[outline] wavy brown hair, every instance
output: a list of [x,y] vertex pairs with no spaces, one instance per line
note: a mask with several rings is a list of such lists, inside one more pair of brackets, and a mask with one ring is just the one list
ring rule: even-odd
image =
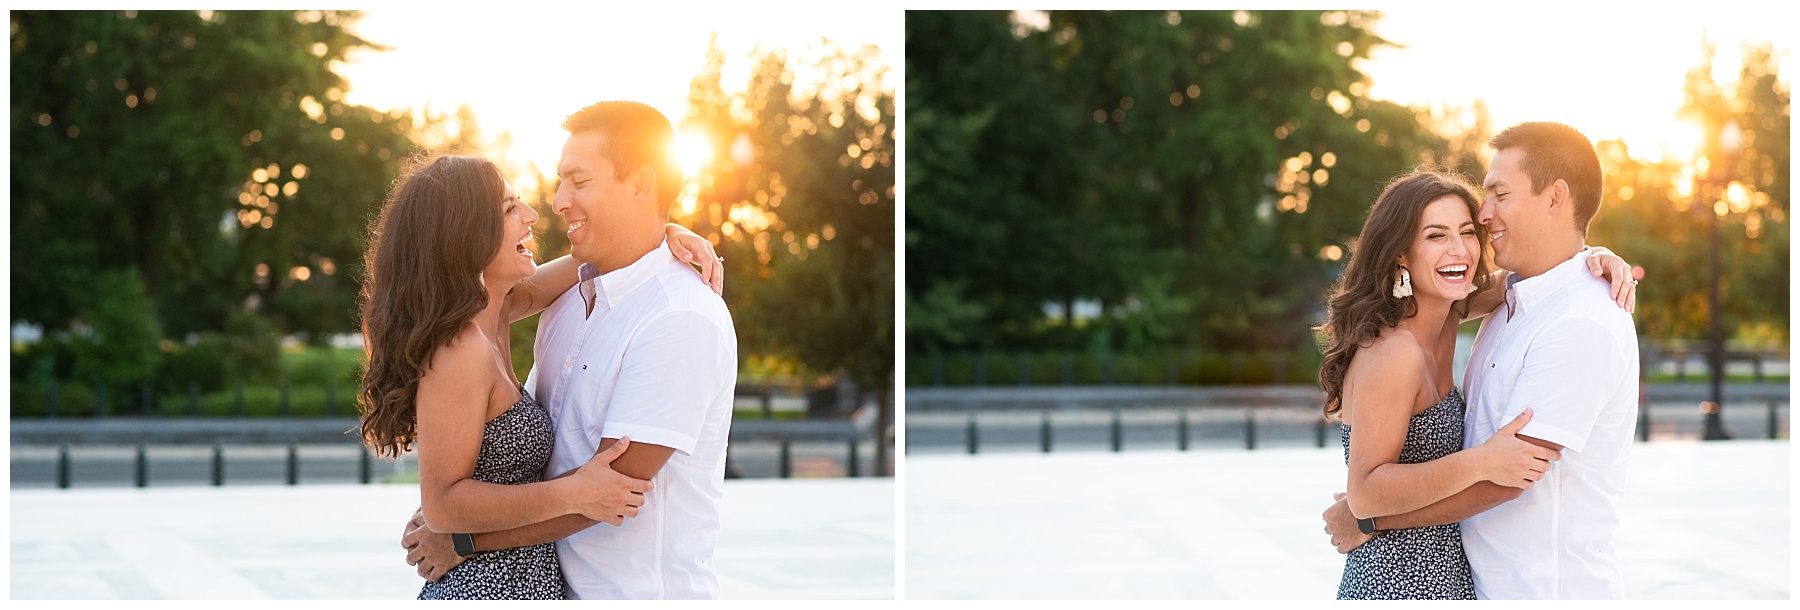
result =
[[361,435],[363,442],[384,457],[398,458],[416,441],[416,398],[418,385],[436,350],[451,343],[465,324],[488,305],[488,295],[480,275],[503,241],[503,218],[500,202],[504,196],[504,181],[497,167],[485,158],[447,155],[416,158],[398,181],[369,234],[360,299],[362,328],[367,358],[360,380]]
[[[1418,315],[1415,298],[1395,298],[1392,291],[1398,268],[1397,259],[1409,249],[1419,229],[1423,211],[1431,203],[1450,195],[1464,200],[1472,219],[1478,217],[1479,201],[1472,186],[1462,176],[1446,170],[1420,168],[1391,180],[1372,206],[1360,234],[1353,246],[1346,268],[1329,293],[1326,322],[1316,329],[1321,333],[1325,348],[1318,380],[1326,395],[1324,411],[1328,418],[1341,411],[1343,382],[1356,351],[1371,344],[1384,330],[1395,327],[1401,320]],[[1476,286],[1485,288],[1489,281],[1491,256],[1487,252],[1488,236],[1484,226],[1475,224],[1481,248],[1470,277]],[[1453,315],[1464,314],[1467,300],[1453,306]]]

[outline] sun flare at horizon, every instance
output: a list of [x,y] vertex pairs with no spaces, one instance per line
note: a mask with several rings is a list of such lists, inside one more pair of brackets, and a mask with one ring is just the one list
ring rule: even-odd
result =
[[[897,67],[904,51],[900,27],[886,27],[893,19],[872,8],[801,13],[750,8],[715,10],[701,20],[688,11],[650,7],[591,7],[538,11],[505,11],[481,18],[481,30],[512,34],[488,37],[443,36],[443,32],[468,29],[467,15],[449,12],[369,10],[350,27],[355,34],[387,49],[360,49],[333,67],[348,83],[345,100],[383,110],[407,109],[444,115],[466,105],[473,111],[489,153],[507,161],[513,170],[527,175],[530,165],[552,177],[567,133],[559,127],[562,119],[580,108],[601,100],[634,100],[652,106],[678,126],[688,114],[690,87],[706,66],[709,45],[715,44],[725,55],[719,83],[728,95],[745,88],[757,53],[788,49],[790,57],[800,57],[826,41],[845,50],[873,44],[885,65]],[[703,159],[715,151],[681,153],[684,169],[693,173],[692,159]]]

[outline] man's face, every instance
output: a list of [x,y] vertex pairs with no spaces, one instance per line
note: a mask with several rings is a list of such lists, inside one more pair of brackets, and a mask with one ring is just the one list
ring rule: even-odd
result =
[[1551,220],[1550,199],[1555,189],[1547,187],[1540,193],[1533,193],[1531,177],[1520,168],[1524,153],[1515,147],[1499,151],[1494,158],[1484,182],[1485,196],[1477,218],[1488,230],[1497,266],[1510,270],[1529,269],[1535,244],[1543,238]]
[[553,211],[564,219],[568,227],[568,236],[574,258],[585,263],[601,264],[608,247],[616,245],[618,228],[629,218],[634,201],[635,181],[630,173],[621,178],[616,175],[614,165],[600,151],[606,135],[596,130],[571,135],[566,141],[557,170],[560,183],[553,201]]

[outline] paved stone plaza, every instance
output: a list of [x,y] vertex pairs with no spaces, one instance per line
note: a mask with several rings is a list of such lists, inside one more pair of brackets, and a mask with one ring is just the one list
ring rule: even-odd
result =
[[[1236,450],[985,454],[981,455],[909,455],[906,459],[906,598],[913,599],[1326,599],[1334,597],[1344,561],[1329,545],[1319,515],[1345,481],[1341,449],[1283,448],[1253,451]],[[1790,453],[1787,441],[1743,441],[1717,443],[1660,442],[1635,445],[1618,542],[1628,599],[1787,599],[1791,596]]]
[[[405,563],[398,540],[404,523],[418,503],[417,487],[409,485],[316,485],[11,491],[11,599],[406,599],[415,597],[422,582]],[[895,592],[894,481],[867,479],[728,480],[722,530],[715,558],[724,597],[738,599],[893,599]]]

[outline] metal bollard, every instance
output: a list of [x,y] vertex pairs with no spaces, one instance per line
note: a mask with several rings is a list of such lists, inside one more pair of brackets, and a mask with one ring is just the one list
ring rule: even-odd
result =
[[1326,430],[1328,423],[1328,418],[1322,417],[1317,420],[1315,425],[1316,447],[1321,448],[1325,448],[1326,436]]
[[1640,405],[1638,422],[1638,440],[1641,442],[1649,442],[1650,420],[1650,405],[1646,403]]
[[1770,400],[1767,404],[1767,438],[1772,440],[1778,438],[1778,422],[1776,405],[1776,401]]
[[853,439],[848,442],[848,457],[846,471],[847,477],[854,478],[858,476],[859,465],[858,444],[856,440]]
[[286,483],[289,485],[297,485],[299,478],[299,459],[297,447],[297,443],[291,442],[288,447],[288,452],[286,466]]
[[1256,446],[1256,425],[1255,412],[1254,408],[1247,408],[1246,413],[1245,435],[1246,441],[1246,450],[1254,450]]
[[1042,453],[1052,453],[1052,422],[1050,410],[1046,410],[1042,412],[1040,431],[1040,444]]
[[1121,411],[1117,408],[1113,408],[1111,415],[1111,451],[1118,452],[1122,451],[1122,418]]
[[779,477],[783,479],[791,478],[791,440],[787,439],[782,439],[780,446],[779,469]]
[[967,453],[973,455],[978,453],[978,430],[977,426],[976,415],[971,413],[968,420],[966,437],[967,445]]
[[772,406],[772,392],[766,383],[761,389],[760,394],[760,406],[762,414],[764,420],[774,420]]
[[224,454],[222,443],[216,441],[213,446],[211,465],[211,484],[214,486],[222,486],[224,483]]
[[57,475],[57,488],[68,489],[71,485],[71,467],[70,446],[68,442],[60,443],[58,456]]
[[140,488],[147,487],[148,473],[147,447],[144,442],[140,442],[137,446],[134,474],[135,486]]
[[372,480],[372,456],[370,450],[366,447],[362,447],[359,468],[359,475],[361,484],[370,484]]
[[1189,450],[1190,440],[1189,410],[1183,407],[1178,413],[1178,450],[1185,451]]

